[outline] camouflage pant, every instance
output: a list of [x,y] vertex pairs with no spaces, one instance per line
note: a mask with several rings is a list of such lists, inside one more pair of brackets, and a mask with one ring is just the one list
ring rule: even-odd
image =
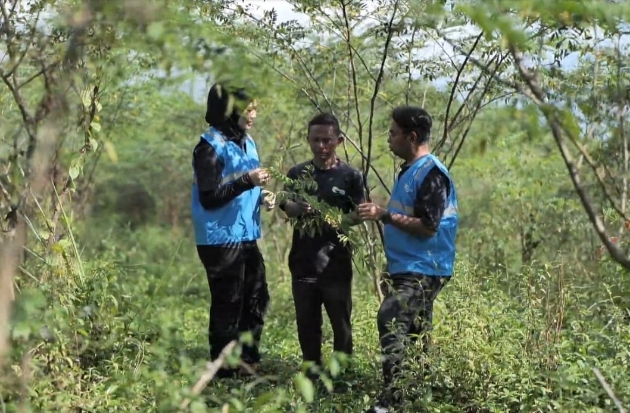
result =
[[221,351],[230,341],[238,339],[241,333],[251,332],[254,339],[253,345],[244,346],[242,354],[243,361],[250,364],[260,362],[259,344],[263,329],[265,316],[269,307],[270,299],[266,278],[265,262],[257,245],[255,242],[228,247],[204,246],[197,246],[199,256],[206,270],[211,296],[209,331],[210,354],[212,360],[217,359]]
[[385,298],[378,312],[377,319],[383,362],[383,374],[386,387],[390,387],[395,377],[400,371],[406,342],[415,342],[421,335],[422,353],[428,349],[429,341],[429,333],[432,328],[433,304],[435,299],[450,277],[439,277],[401,274],[397,274],[390,279]]

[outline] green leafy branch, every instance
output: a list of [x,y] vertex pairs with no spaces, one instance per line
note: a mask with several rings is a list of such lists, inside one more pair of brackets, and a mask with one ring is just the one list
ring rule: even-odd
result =
[[306,169],[298,179],[291,179],[275,167],[269,167],[268,169],[272,177],[283,183],[285,190],[278,191],[276,194],[276,200],[279,204],[285,201],[302,201],[308,203],[315,212],[299,218],[288,218],[288,222],[296,228],[297,228],[301,235],[306,235],[310,237],[321,234],[325,228],[331,228],[336,230],[340,241],[344,244],[348,243],[353,244],[361,242],[348,234],[352,234],[349,223],[343,211],[339,208],[331,206],[325,202],[321,201],[311,193],[317,189],[317,183],[312,176],[313,167],[308,165]]

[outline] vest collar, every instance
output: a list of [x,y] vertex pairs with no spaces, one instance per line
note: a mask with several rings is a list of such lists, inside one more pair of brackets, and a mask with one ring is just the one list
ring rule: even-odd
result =
[[426,159],[431,156],[431,152],[427,154],[422,156],[412,162],[411,164],[407,165],[402,164],[401,167],[405,167],[403,166],[409,167],[413,166]]

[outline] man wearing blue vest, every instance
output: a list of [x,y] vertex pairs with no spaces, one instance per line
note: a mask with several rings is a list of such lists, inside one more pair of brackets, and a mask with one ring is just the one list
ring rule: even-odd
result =
[[[211,126],[202,136],[193,153],[192,215],[198,254],[205,268],[211,294],[209,329],[210,356],[213,361],[218,357],[222,349],[232,340],[238,340],[240,334],[248,331],[253,334],[254,344],[243,348],[242,359],[245,363],[255,366],[261,359],[258,347],[270,299],[266,279],[265,264],[256,242],[261,237],[260,206],[265,203],[261,189],[268,181],[269,173],[260,167],[256,145],[248,133],[256,116],[256,102],[242,89],[231,88],[227,85],[216,84],[209,90],[205,120]],[[240,372],[235,369],[223,368],[218,372],[217,377],[233,377]]]
[[422,335],[422,353],[426,352],[429,342],[428,335],[432,326],[433,301],[453,274],[455,258],[455,243],[458,226],[458,213],[456,190],[447,168],[431,153],[428,146],[432,123],[431,116],[423,108],[405,106],[393,110],[388,142],[390,150],[404,161],[395,183],[388,206],[384,208],[372,203],[365,203],[358,206],[359,217],[364,220],[380,220],[384,225],[384,244],[390,288],[378,312],[377,321],[383,359],[384,391],[377,404],[370,409],[367,413],[386,413],[403,401],[393,380],[400,374],[405,343],[414,336]]

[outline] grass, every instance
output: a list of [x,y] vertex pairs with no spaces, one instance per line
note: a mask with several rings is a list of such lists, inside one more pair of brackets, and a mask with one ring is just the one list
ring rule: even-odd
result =
[[[21,293],[14,317],[12,367],[0,382],[6,412],[19,412],[20,400],[29,402],[33,411],[113,412],[117,411],[176,412],[205,368],[208,353],[207,334],[209,293],[202,267],[188,238],[154,226],[134,232],[81,231],[78,241],[84,248],[86,282],[82,283],[61,265],[30,263],[31,274],[48,270],[50,282],[40,286],[25,278],[20,280]],[[405,411],[422,412],[612,412],[612,403],[592,371],[593,366],[600,369],[622,402],[630,400],[626,369],[630,362],[630,329],[625,311],[606,296],[600,273],[601,291],[583,288],[589,281],[582,276],[559,283],[560,267],[547,266],[513,274],[492,274],[468,265],[465,256],[460,256],[456,278],[441,293],[436,302],[432,371],[422,376],[418,367],[410,366],[403,386],[410,404]],[[377,394],[381,381],[376,319],[378,305],[366,274],[355,274],[353,319],[355,350],[353,369],[345,377],[349,389],[343,394],[319,389],[309,404],[309,387],[299,374],[301,361],[289,280],[281,276],[284,265],[270,236],[262,242],[272,300],[262,341],[264,377],[257,380],[215,380],[192,401],[188,412],[362,412]],[[325,356],[331,353],[332,332],[325,317]],[[608,277],[621,279],[612,267],[605,267]]]
[[[289,279],[282,280],[279,276],[281,264],[267,258],[266,265],[272,299],[261,345],[264,360],[261,366],[264,376],[257,380],[220,380],[212,383],[204,394],[218,408],[231,401],[238,412],[249,403],[257,411],[256,399],[270,391],[277,392],[273,399],[277,405],[288,405],[291,412],[298,408],[300,393],[293,383],[301,368],[301,357],[294,317],[293,301]],[[355,350],[354,369],[348,378],[349,392],[345,394],[330,394],[324,389],[319,389],[318,397],[308,411],[350,411],[341,407],[350,405],[356,407],[355,411],[361,411],[372,399],[363,397],[362,393],[375,393],[380,380],[379,352],[375,318],[378,306],[375,296],[368,290],[369,280],[362,280],[361,274],[357,274],[353,296],[355,306],[353,315]],[[174,280],[169,281],[168,289],[172,294],[162,302],[155,315],[164,323],[180,320],[183,335],[179,344],[171,344],[179,347],[179,355],[189,357],[194,363],[203,363],[207,356],[208,293],[207,283],[200,263],[193,260],[182,267],[190,269],[191,276],[183,285]],[[328,359],[332,354],[332,332],[326,317],[324,317],[324,354]],[[264,399],[272,398],[267,394]]]

